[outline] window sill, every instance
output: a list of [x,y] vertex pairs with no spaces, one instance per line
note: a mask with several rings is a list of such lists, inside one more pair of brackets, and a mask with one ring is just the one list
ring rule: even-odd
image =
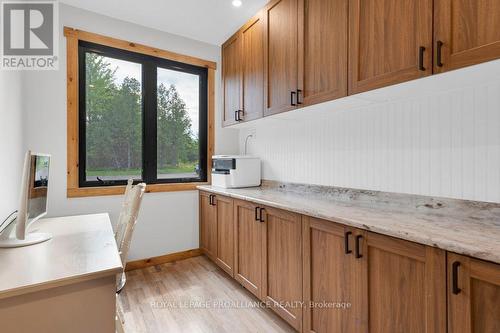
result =
[[[67,191],[67,198],[89,197],[98,196],[123,195],[124,194],[126,186],[108,186],[106,187],[90,187],[68,188]],[[186,183],[164,184],[155,184],[147,185],[146,189],[146,193],[163,192],[191,191],[196,190],[198,185],[208,185],[208,182],[198,182],[196,183]]]

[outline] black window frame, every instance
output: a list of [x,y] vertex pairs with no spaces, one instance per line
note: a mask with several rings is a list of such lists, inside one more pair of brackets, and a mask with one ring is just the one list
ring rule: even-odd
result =
[[[107,57],[142,64],[142,70],[142,166],[142,172],[141,179],[134,179],[134,183],[145,182],[149,184],[170,184],[207,182],[208,154],[208,72],[207,68],[143,54],[85,41],[79,40],[78,49],[78,64],[79,78],[78,87],[79,99],[78,112],[79,122],[78,126],[79,134],[79,151],[78,155],[79,165],[79,187],[119,186],[127,184],[127,179],[119,180],[86,180],[86,63],[85,59],[87,51]],[[199,76],[199,172],[198,177],[184,178],[158,178],[157,167],[157,68],[166,69],[183,72]]]

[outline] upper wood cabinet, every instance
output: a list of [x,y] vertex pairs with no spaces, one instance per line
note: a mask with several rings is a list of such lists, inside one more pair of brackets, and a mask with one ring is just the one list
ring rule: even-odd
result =
[[242,40],[239,34],[236,34],[222,46],[222,64],[223,86],[223,103],[224,107],[223,118],[223,125],[225,126],[233,124],[237,122],[238,116],[242,113],[238,111],[242,110],[242,68],[241,64],[242,46]]
[[495,333],[500,332],[500,265],[490,263],[451,253],[448,253],[448,333],[471,333],[475,332],[488,333]]
[[300,332],[302,325],[302,309],[301,305],[302,299],[302,226],[301,215],[290,212],[269,207],[261,207],[259,214],[260,220],[264,221],[265,230],[265,234],[263,247],[264,251],[263,256],[263,300],[269,302],[274,310],[293,327]]
[[359,273],[355,274],[351,279],[360,283],[352,300],[354,306],[362,305],[361,317],[355,321],[361,324],[357,332],[394,332],[417,333],[446,333],[446,256],[445,251],[438,249],[365,231],[357,231],[354,237],[354,261],[360,264],[357,269]]
[[234,277],[233,267],[234,269],[234,231],[233,208],[233,200],[229,198],[217,195],[213,200],[213,203],[216,207],[217,235],[217,241],[216,264],[230,275]]
[[243,112],[240,118],[243,122],[263,117],[264,103],[264,20],[261,12],[249,21],[241,30],[241,36],[243,44],[242,65],[243,87]]
[[223,45],[224,125],[250,120],[395,84],[462,67],[500,58],[500,2],[496,0],[272,0]]
[[262,298],[262,287],[263,251],[265,232],[265,223],[258,219],[258,207],[254,204],[246,201],[234,200],[235,242],[235,255],[234,278],[257,297]]
[[432,32],[433,0],[350,0],[349,29],[349,94],[353,94],[414,79],[432,74]]
[[347,90],[348,22],[348,0],[298,0],[298,81],[297,102],[306,105],[314,104],[346,96]]
[[496,0],[434,0],[435,13],[434,17],[435,41],[435,72],[441,72],[500,58],[500,1]]
[[298,63],[297,44],[297,15],[298,13],[297,0],[273,0],[268,4],[264,10],[265,28],[266,33],[265,38],[264,50],[265,68],[264,76],[265,80],[264,105],[264,115],[268,115],[288,111],[296,108],[297,102],[296,96],[297,90],[297,67]]
[[200,247],[213,261],[217,256],[217,211],[216,207],[213,202],[214,195],[204,192],[200,192],[199,199],[200,225]]

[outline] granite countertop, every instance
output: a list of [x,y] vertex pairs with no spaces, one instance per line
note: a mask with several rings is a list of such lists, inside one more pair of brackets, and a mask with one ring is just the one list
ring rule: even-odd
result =
[[197,186],[200,190],[261,204],[331,221],[366,230],[443,249],[449,251],[470,256],[500,264],[500,203],[490,203],[404,194],[300,184],[281,183],[272,181],[264,181],[261,187],[230,189],[211,186]]

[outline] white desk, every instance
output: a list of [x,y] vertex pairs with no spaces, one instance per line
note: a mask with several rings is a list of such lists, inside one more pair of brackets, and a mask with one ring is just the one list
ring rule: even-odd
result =
[[30,231],[50,232],[54,237],[47,242],[25,247],[9,249],[0,249],[0,332],[5,333],[68,333],[111,333],[115,332],[115,313],[116,309],[115,288],[116,274],[120,272],[122,267],[108,214],[88,215],[43,219],[34,224]]

